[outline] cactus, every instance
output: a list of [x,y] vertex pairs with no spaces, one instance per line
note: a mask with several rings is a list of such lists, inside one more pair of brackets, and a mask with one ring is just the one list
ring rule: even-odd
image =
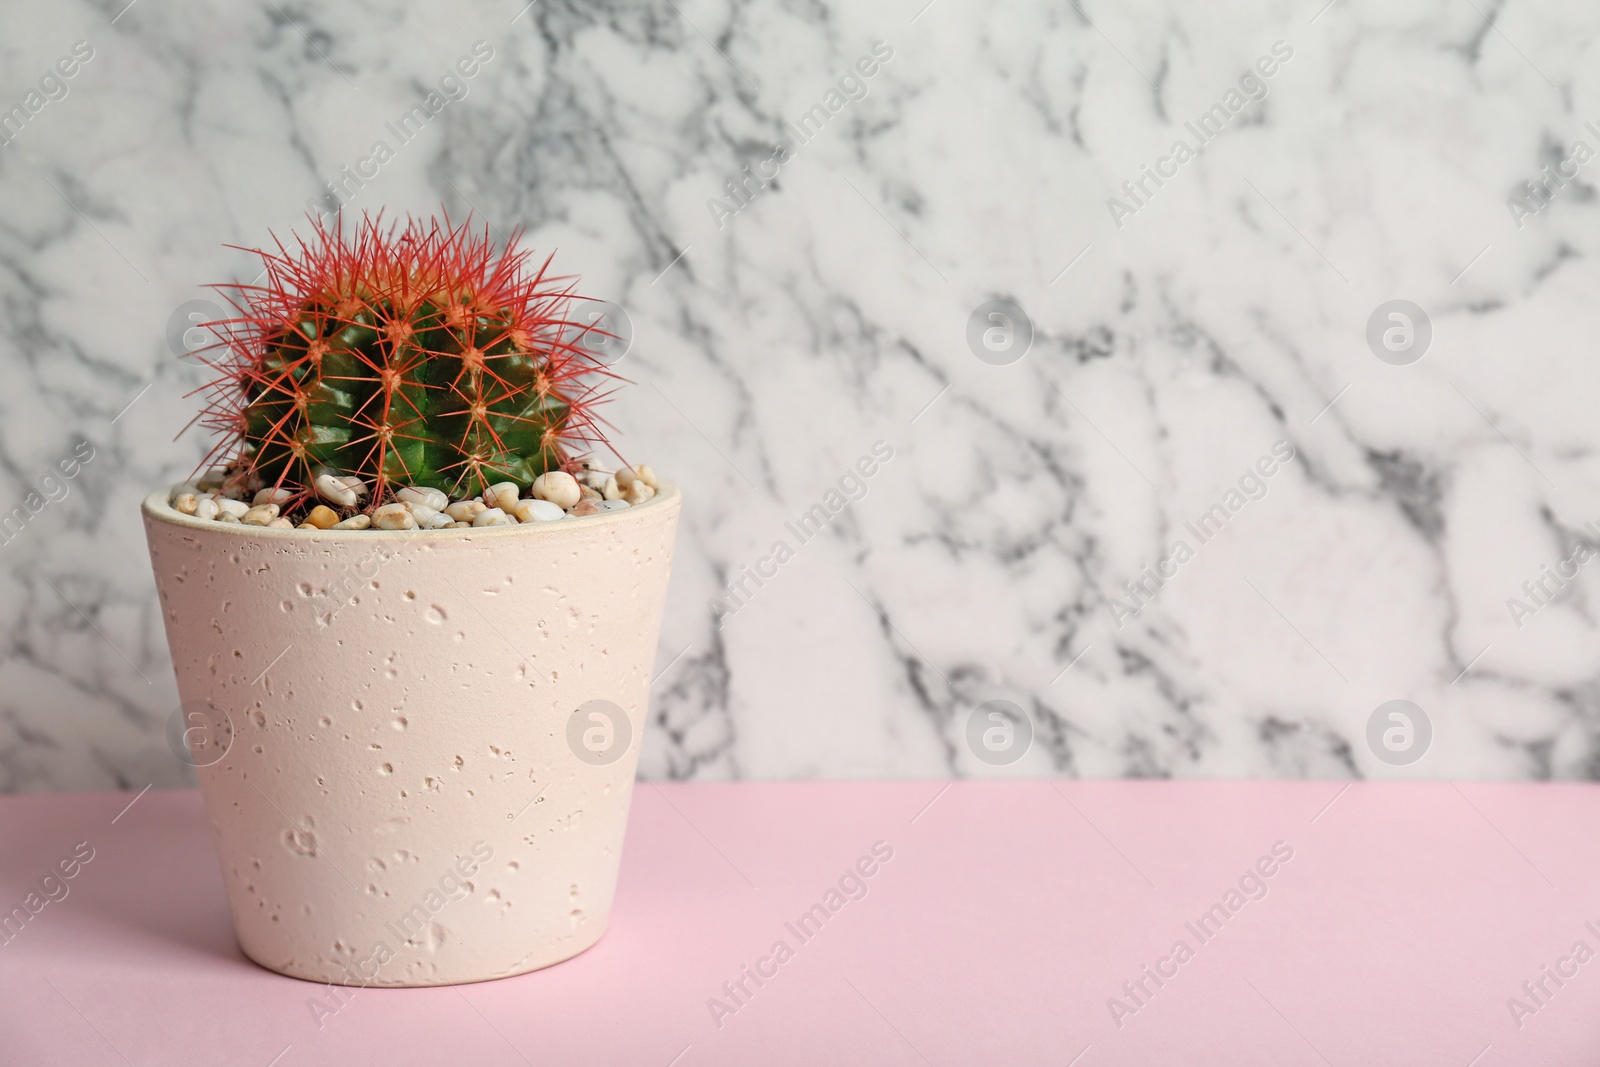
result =
[[313,236],[291,250],[275,238],[276,251],[250,249],[265,265],[263,285],[219,284],[239,316],[208,325],[221,340],[206,359],[216,376],[201,389],[208,401],[198,420],[221,436],[205,463],[223,462],[238,485],[287,488],[298,502],[311,497],[318,474],[355,475],[371,489],[365,506],[375,509],[402,486],[429,486],[461,498],[507,480],[526,490],[540,473],[572,467],[576,455],[606,441],[595,416],[601,386],[614,376],[579,344],[585,327],[566,317],[577,297],[568,279],[549,275],[549,258],[533,271],[515,236],[498,256],[486,231],[408,218],[404,227],[383,226],[380,218],[364,217],[347,241],[341,220],[331,229],[318,221]]

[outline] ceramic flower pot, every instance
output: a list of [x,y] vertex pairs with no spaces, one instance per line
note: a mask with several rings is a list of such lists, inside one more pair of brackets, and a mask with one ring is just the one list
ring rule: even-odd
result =
[[638,506],[584,518],[469,530],[333,531],[247,527],[181,515],[157,492],[142,504],[146,533],[183,707],[183,730],[213,827],[239,943],[250,959],[288,976],[346,985],[413,986],[470,982],[519,974],[567,959],[595,943],[606,928],[616,881],[668,579],[681,496],[665,483],[656,497]]

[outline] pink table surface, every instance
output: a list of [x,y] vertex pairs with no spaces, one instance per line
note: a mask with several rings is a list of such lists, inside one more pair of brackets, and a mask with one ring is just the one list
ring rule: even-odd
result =
[[[0,910],[9,910],[79,841],[95,856],[0,952],[0,1065],[96,1065],[639,1064],[1105,1065],[1571,1065],[1600,1063],[1600,928],[1600,788],[1584,785],[1397,783],[906,782],[639,785],[611,928],[595,948],[567,963],[517,978],[456,988],[357,991],[333,1014],[311,1010],[326,989],[258,969],[237,950],[199,794],[54,795],[0,798]],[[892,856],[803,943],[789,927],[880,841]],[[791,955],[737,1003],[722,987],[785,941]],[[1217,903],[1229,917],[1198,937],[1193,925]],[[737,1009],[713,1018],[712,996]]]

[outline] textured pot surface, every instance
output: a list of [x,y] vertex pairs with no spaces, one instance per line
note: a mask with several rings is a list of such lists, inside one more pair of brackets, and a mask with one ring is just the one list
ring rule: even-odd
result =
[[248,956],[274,971],[316,981],[379,986],[432,985],[483,980],[526,972],[574,956],[602,936],[612,902],[667,585],[680,496],[666,486],[643,505],[591,517],[520,526],[400,532],[267,529],[192,519],[169,508],[165,491],[147,497],[143,510],[152,563],[203,796],[214,828],[239,942]]

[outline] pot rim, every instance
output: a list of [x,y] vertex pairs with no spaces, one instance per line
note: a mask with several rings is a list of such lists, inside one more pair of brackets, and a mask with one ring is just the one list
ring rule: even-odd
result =
[[681,501],[681,495],[674,483],[661,478],[656,494],[644,503],[588,516],[539,522],[485,527],[394,530],[363,529],[359,530],[308,529],[258,526],[220,522],[214,519],[200,519],[178,512],[169,502],[173,490],[184,483],[153,491],[141,503],[141,514],[168,524],[216,533],[242,533],[269,540],[381,540],[410,539],[418,536],[442,540],[459,539],[465,534],[475,539],[480,536],[540,536],[532,530],[590,528],[676,507]]

